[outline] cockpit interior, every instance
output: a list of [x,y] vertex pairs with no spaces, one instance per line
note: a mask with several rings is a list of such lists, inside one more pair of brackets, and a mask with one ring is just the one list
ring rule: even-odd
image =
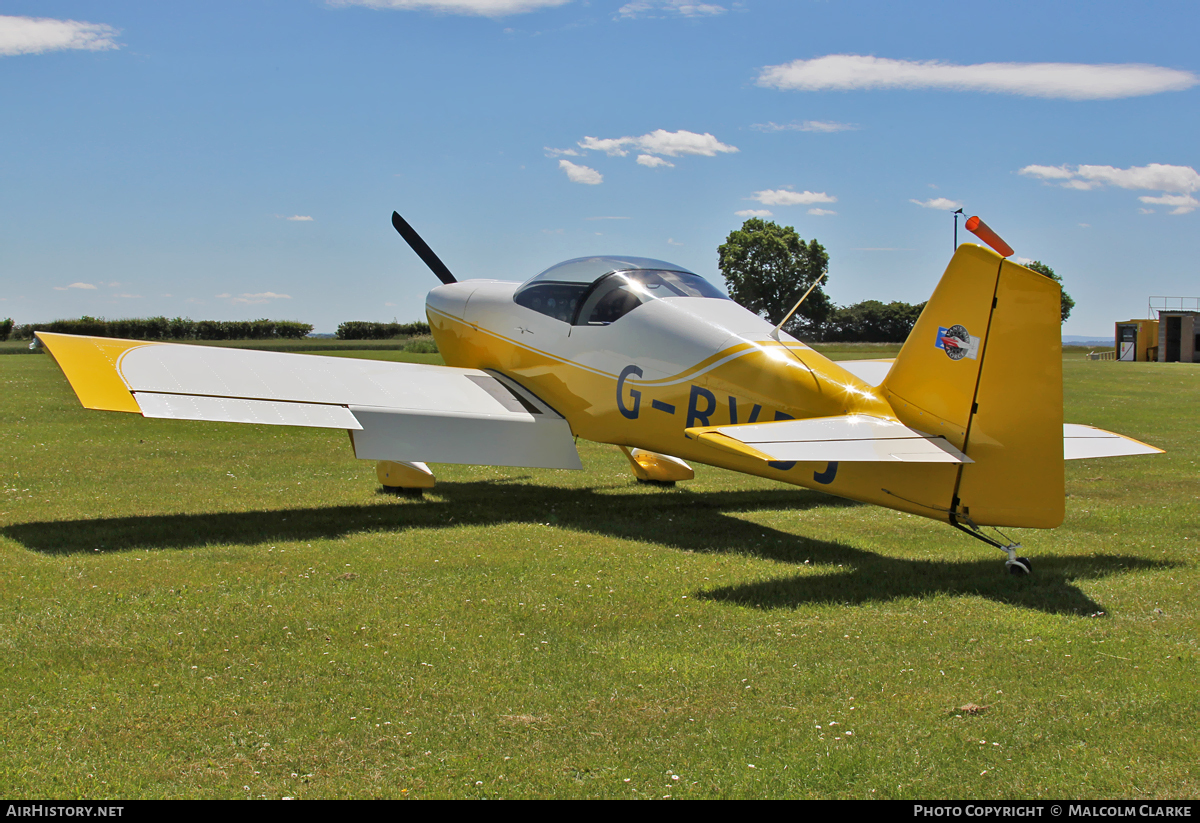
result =
[[567,261],[547,269],[524,283],[514,294],[515,303],[572,325],[591,326],[609,325],[644,303],[652,300],[670,297],[728,298],[697,274],[665,261],[636,257],[586,257]]

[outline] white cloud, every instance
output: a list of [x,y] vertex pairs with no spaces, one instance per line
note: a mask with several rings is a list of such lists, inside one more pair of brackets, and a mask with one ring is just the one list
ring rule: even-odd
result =
[[10,56],[24,54],[37,54],[49,51],[74,49],[96,51],[120,48],[115,39],[120,31],[106,24],[96,24],[71,20],[9,16],[0,16],[0,56]]
[[677,14],[684,17],[696,17],[713,16],[725,13],[726,9],[719,5],[708,3],[699,3],[688,0],[634,0],[620,7],[617,12],[617,17],[631,19],[642,17],[662,17],[668,14]]
[[237,297],[232,298],[231,302],[234,304],[243,304],[250,305],[267,303],[273,300],[280,299],[291,299],[291,295],[269,292],[251,294],[245,293]]
[[755,217],[760,218],[772,217],[774,215],[771,211],[763,209],[748,209],[746,210],[740,210],[734,213],[737,216],[747,218]]
[[[638,152],[636,163],[651,168],[662,167],[672,168],[674,164],[662,158],[688,155],[712,157],[719,153],[739,152],[737,147],[725,144],[709,133],[700,134],[684,130],[669,132],[663,129],[658,130],[636,137],[602,138],[587,136],[576,144],[584,151],[546,149],[548,158],[563,154],[581,154],[588,151],[600,151],[610,156],[625,157],[633,150]],[[603,181],[600,173],[588,167],[560,160],[559,164],[573,182],[597,184]]]
[[611,156],[624,156],[629,153],[622,147],[625,143],[634,141],[637,138],[628,138],[604,139],[587,136],[577,144],[586,150],[591,150],[602,151]]
[[585,150],[603,151],[611,156],[624,156],[628,154],[627,147],[652,155],[678,156],[683,155],[714,156],[718,153],[730,153],[739,151],[736,147],[724,144],[709,133],[699,134],[684,130],[669,132],[663,129],[658,129],[650,133],[637,137],[605,138],[586,137],[577,144]]
[[618,9],[617,14],[620,17],[632,18],[645,15],[654,10],[654,4],[645,0],[636,0],[638,1],[628,3]]
[[419,11],[428,11],[440,13],[497,17],[534,11],[543,8],[557,7],[571,0],[326,0],[330,5],[337,6],[356,5],[374,8]]
[[76,282],[64,287],[55,286],[53,289],[63,291],[69,289],[74,289],[93,290],[97,289],[97,286],[92,284],[80,282]]
[[546,154],[545,156],[551,158],[562,156],[582,156],[583,153],[575,149],[557,149],[549,147],[543,147]]
[[835,211],[819,208],[812,208],[807,211],[807,214],[817,216],[835,215],[838,213]]
[[709,133],[698,134],[684,130],[673,132],[658,129],[648,134],[636,139],[638,148],[649,153],[670,156],[689,155],[714,156],[718,153],[731,153],[739,151],[736,147],[722,143]]
[[1143,64],[999,63],[959,65],[936,60],[912,61],[843,54],[764,67],[757,81],[760,86],[803,91],[876,89],[930,89],[1000,93],[1059,99],[1083,100],[1124,98],[1186,89],[1200,83],[1200,77],[1191,72]]
[[647,154],[639,154],[636,162],[640,165],[646,166],[651,168],[664,166],[673,168],[674,164],[662,158]]
[[[1142,196],[1140,202],[1174,207],[1171,214],[1186,214],[1196,209],[1200,204],[1190,193],[1200,190],[1200,175],[1193,167],[1156,164],[1122,169],[1110,166],[1087,165],[1071,166],[1065,164],[1061,166],[1030,165],[1020,169],[1019,174],[1038,178],[1046,182],[1072,189],[1089,190],[1108,185],[1135,190],[1156,190],[1165,193],[1158,197]],[[1152,210],[1142,208],[1140,213],[1152,213]]]
[[[247,305],[262,304],[279,299],[292,299],[290,295],[280,293],[268,292],[261,293],[244,293],[235,297],[228,293],[223,293],[214,296],[219,299],[225,299],[236,305],[240,304]],[[200,302],[193,299],[188,302]]]
[[290,221],[309,222],[313,222],[313,217],[306,215],[293,215],[286,218],[286,220]]
[[674,241],[673,238],[668,238],[667,242],[669,245],[680,246],[684,245],[682,242]]
[[1036,176],[1046,180],[1068,179],[1073,177],[1076,174],[1066,166],[1057,167],[1036,165],[1030,165],[1021,169],[1019,173],[1025,175]]
[[823,192],[818,193],[809,191],[797,192],[784,189],[778,190],[766,190],[755,192],[749,199],[757,200],[765,205],[808,205],[818,203],[834,203],[838,199]]
[[792,131],[831,133],[860,129],[858,125],[831,121],[814,121],[810,120],[799,123],[779,124],[772,122],[761,124],[754,124],[750,127],[763,132]]
[[942,197],[922,201],[910,198],[910,202],[925,208],[941,210],[953,210],[962,208],[963,204],[959,201],[955,201]]
[[564,159],[559,161],[559,167],[565,171],[570,181],[572,182],[590,185],[597,185],[603,182],[603,176],[595,170],[586,166],[576,164]]
[[1146,166],[1121,169],[1110,166],[1080,165],[1073,168],[1067,165],[1052,167],[1031,165],[1020,170],[1021,174],[1038,177],[1047,180],[1064,180],[1069,182],[1063,184],[1073,188],[1081,188],[1074,183],[1081,183],[1091,189],[1105,183],[1127,189],[1137,189],[1184,193],[1200,190],[1200,175],[1193,167],[1158,164],[1150,164]]
[[1189,195],[1166,195],[1159,197],[1142,196],[1138,199],[1144,203],[1169,206],[1173,206],[1172,214],[1187,214],[1194,210],[1200,205],[1200,201]]

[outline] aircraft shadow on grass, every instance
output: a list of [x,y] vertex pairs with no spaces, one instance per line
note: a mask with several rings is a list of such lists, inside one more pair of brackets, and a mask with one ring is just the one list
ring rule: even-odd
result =
[[719,492],[666,491],[661,494],[610,495],[605,487],[569,488],[529,484],[520,477],[499,481],[440,483],[429,498],[398,501],[395,506],[366,505],[224,513],[156,515],[15,524],[0,528],[2,534],[36,552],[53,555],[74,555],[142,549],[189,549],[209,545],[235,545],[344,538],[353,534],[525,522],[593,533],[690,552],[746,554],[784,564],[815,567],[807,572],[755,583],[696,591],[694,597],[765,609],[790,608],[808,604],[852,605],[934,595],[977,596],[1016,606],[1048,612],[1089,616],[1106,610],[1083,593],[1073,582],[1134,570],[1171,568],[1173,564],[1122,555],[1037,557],[1035,573],[1024,580],[1004,574],[1000,553],[987,553],[972,561],[907,560],[887,557],[843,543],[809,538],[738,518],[736,513],[856,506],[860,504],[807,491],[790,489]]

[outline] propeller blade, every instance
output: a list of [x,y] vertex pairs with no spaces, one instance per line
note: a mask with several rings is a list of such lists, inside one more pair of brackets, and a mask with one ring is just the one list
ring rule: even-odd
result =
[[407,221],[394,211],[392,217],[392,225],[414,251],[439,279],[444,284],[449,284],[457,282],[456,278]]

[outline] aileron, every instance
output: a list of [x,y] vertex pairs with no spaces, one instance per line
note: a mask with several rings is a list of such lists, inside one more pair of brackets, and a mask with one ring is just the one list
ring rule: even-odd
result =
[[299,403],[145,392],[137,392],[134,396],[144,417],[200,421],[245,423],[357,430],[363,428],[351,411],[345,406],[311,403]]

